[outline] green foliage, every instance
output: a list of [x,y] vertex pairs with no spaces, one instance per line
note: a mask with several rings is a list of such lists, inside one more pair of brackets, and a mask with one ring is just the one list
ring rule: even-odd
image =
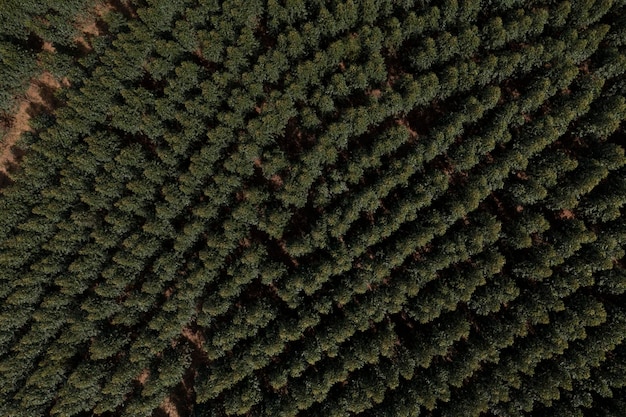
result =
[[[21,1],[7,0],[0,3],[0,72],[2,76],[0,83],[0,114],[9,113],[15,111],[15,98],[23,94],[31,78],[35,78],[39,75],[41,68],[37,61],[48,59],[48,53],[41,48],[44,41],[52,43],[56,47],[72,49],[70,56],[78,50],[75,40],[79,33],[77,28],[78,22],[88,14],[87,9],[91,2],[87,0],[71,0],[60,2],[50,0],[42,1]],[[60,51],[58,55],[67,57],[67,51]]]
[[[4,2],[0,7],[0,67],[6,75],[0,87],[0,111],[10,110],[14,97],[40,68],[71,81],[57,96],[59,108],[35,121],[21,143],[25,156],[0,195],[0,415],[16,416],[155,416],[166,405],[193,416],[540,416],[616,415],[623,410],[626,329],[624,256],[626,247],[624,122],[626,115],[623,1],[490,2],[449,0],[440,2],[349,0],[192,1],[119,1],[97,21],[102,34],[85,39],[90,48],[79,47],[77,25],[93,2],[74,0],[65,2]],[[44,40],[58,49],[55,53],[41,51]]]

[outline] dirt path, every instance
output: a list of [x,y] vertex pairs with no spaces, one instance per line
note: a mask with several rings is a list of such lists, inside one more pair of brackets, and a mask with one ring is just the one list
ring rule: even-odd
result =
[[[8,121],[8,126],[4,134],[0,134],[0,189],[8,182],[7,175],[19,162],[20,154],[14,147],[21,134],[31,130],[29,120],[42,111],[52,111],[55,107],[54,92],[62,86],[70,86],[69,80],[65,79],[61,82],[53,77],[49,72],[44,72],[37,78],[32,80],[23,97],[17,101],[16,106],[17,110]],[[104,15],[115,8],[116,0],[112,0],[99,3],[94,7],[93,12],[87,19],[78,23],[78,30],[83,34],[74,39],[84,53],[90,52],[91,48],[86,38],[100,35],[101,33],[98,22]],[[50,53],[56,52],[54,46],[45,41],[41,49]],[[120,2],[117,7],[123,7]]]
[[111,11],[116,9],[112,1],[97,4],[94,8],[91,15],[83,21],[78,22],[78,28],[81,34],[74,39],[77,45],[86,53],[90,52],[92,48],[87,39],[91,37],[95,37],[102,34],[101,27],[99,24],[104,15]]
[[187,416],[191,414],[195,400],[194,382],[197,374],[196,369],[200,366],[206,366],[207,362],[206,355],[203,350],[203,346],[205,343],[204,337],[197,327],[193,325],[183,327],[182,335],[189,347],[193,349],[191,353],[191,363],[183,376],[182,380],[162,403],[152,416],[155,417],[176,417]]
[[51,111],[53,107],[54,99],[53,94],[62,84],[57,80],[48,72],[44,72],[36,79],[32,80],[23,98],[17,102],[17,111],[10,122],[8,129],[0,141],[0,172],[6,174],[18,161],[17,155],[13,148],[22,133],[26,132],[31,130],[29,123],[30,118],[44,110]]

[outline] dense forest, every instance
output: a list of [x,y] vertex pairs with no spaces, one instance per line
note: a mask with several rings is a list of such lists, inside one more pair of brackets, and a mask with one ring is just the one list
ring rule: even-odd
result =
[[43,73],[55,81],[47,105],[29,106],[28,123],[15,145],[5,147],[14,161],[3,168],[0,195],[0,417],[119,417],[289,417],[579,417],[626,416],[626,0],[2,0],[0,10],[0,133],[11,131],[27,90]]

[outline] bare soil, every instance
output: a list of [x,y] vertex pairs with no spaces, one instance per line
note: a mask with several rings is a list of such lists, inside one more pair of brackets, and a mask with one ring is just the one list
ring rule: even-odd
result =
[[[68,87],[70,84],[68,79],[58,80],[49,72],[44,71],[39,77],[32,80],[24,96],[17,100],[16,106],[17,110],[15,114],[8,117],[4,122],[4,131],[0,139],[0,190],[10,182],[9,173],[17,167],[22,154],[15,146],[16,142],[23,133],[31,130],[29,123],[30,119],[43,111],[51,112],[58,104],[54,98],[54,92],[62,86]],[[99,23],[104,15],[114,9],[122,9],[126,7],[120,1],[110,0],[96,5],[90,17],[79,23],[78,28],[82,34],[75,39],[76,43],[82,48],[84,52],[88,52],[92,49],[87,39],[101,34],[101,27]],[[49,53],[55,53],[56,49],[52,43],[44,41],[40,49]]]
[[102,31],[101,18],[110,11],[117,8],[111,2],[97,4],[93,10],[93,14],[88,18],[78,23],[78,28],[81,34],[74,39],[84,53],[90,52],[92,48],[88,40],[89,38],[101,35]]
[[20,152],[15,149],[15,144],[19,138],[23,133],[31,130],[29,120],[35,115],[39,113],[43,110],[48,111],[52,110],[54,102],[54,92],[63,85],[48,72],[44,72],[36,79],[32,80],[23,98],[18,101],[17,106],[17,111],[13,117],[9,121],[8,129],[0,141],[0,173],[5,175],[8,174],[9,170],[19,162]]
[[575,217],[574,213],[570,210],[568,209],[564,209],[563,211],[562,209],[558,215],[558,216],[560,219],[569,220],[575,218]]
[[144,385],[148,379],[150,375],[150,373],[149,369],[145,368],[142,372],[137,378],[137,381],[140,383],[138,384]]
[[163,402],[155,413],[155,417],[181,417],[177,407],[168,396]]

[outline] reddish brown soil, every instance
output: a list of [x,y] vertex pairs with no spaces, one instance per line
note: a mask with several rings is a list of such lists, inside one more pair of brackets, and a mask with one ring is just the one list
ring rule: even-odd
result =
[[32,116],[42,110],[50,111],[52,109],[53,97],[51,93],[60,87],[61,83],[57,80],[48,72],[44,72],[40,77],[32,81],[24,96],[17,104],[17,111],[10,122],[8,129],[0,141],[0,172],[6,174],[11,166],[17,163],[17,155],[14,151],[14,146],[21,134],[30,130],[29,121]]
[[115,7],[111,2],[107,2],[96,5],[91,15],[83,21],[79,22],[78,27],[82,34],[74,39],[76,43],[80,46],[83,51],[88,52],[92,49],[87,39],[101,34],[101,28],[98,24],[98,21],[106,14],[110,11],[115,9]]
[[161,416],[166,417],[164,416],[171,417],[180,417],[180,415],[177,407],[168,396],[163,402],[160,406],[156,414],[157,417]]
[[182,335],[186,343],[193,348],[191,355],[192,360],[191,364],[185,373],[181,382],[177,385],[169,396],[165,398],[157,410],[153,413],[153,417],[177,417],[186,416],[191,413],[195,399],[195,394],[193,386],[196,375],[196,369],[200,366],[206,364],[206,356],[203,350],[203,346],[205,342],[204,337],[200,331],[194,330],[193,326],[187,326],[182,329]]
[[137,380],[141,385],[144,385],[146,382],[150,374],[149,369],[145,368],[142,372],[138,377]]
[[[60,81],[56,79],[48,72],[43,72],[38,78],[31,80],[29,87],[23,97],[16,102],[17,112],[8,119],[5,132],[0,138],[0,188],[1,190],[2,179],[6,177],[11,168],[16,166],[19,162],[19,152],[15,152],[15,145],[21,134],[30,130],[29,119],[42,111],[52,111],[56,105],[53,94],[62,85],[66,87],[70,85],[67,79]],[[116,0],[112,0],[96,5],[90,17],[79,23],[78,27],[82,35],[74,39],[87,53],[91,48],[87,40],[87,38],[100,35],[100,28],[97,23],[106,13],[115,8],[113,4]],[[55,53],[56,49],[50,42],[43,42],[42,50],[49,53]]]

